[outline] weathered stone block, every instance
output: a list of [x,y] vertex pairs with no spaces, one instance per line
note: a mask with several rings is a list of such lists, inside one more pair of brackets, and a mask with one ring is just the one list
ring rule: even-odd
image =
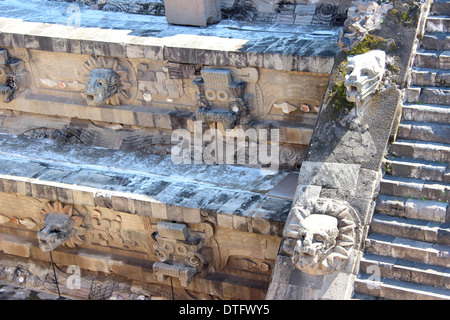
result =
[[111,256],[108,254],[98,252],[94,252],[89,250],[83,250],[79,249],[77,255],[75,255],[75,264],[79,266],[82,270],[83,269],[94,271],[98,271],[103,272],[109,274],[110,272],[110,265],[109,261],[111,260]]
[[204,26],[221,20],[221,11],[220,0],[193,0],[188,2],[183,0],[165,0],[164,3],[167,21],[172,24]]
[[72,186],[73,198],[74,204],[86,206],[91,206],[91,207],[95,206],[94,196],[95,196],[96,189],[90,188],[83,188],[75,186]]
[[314,185],[336,189],[347,190],[350,194],[354,194],[359,175],[360,165],[350,164],[329,163],[319,162],[311,162],[303,162],[299,175],[299,183],[303,185]]
[[168,218],[166,204],[158,202],[153,202],[152,201],[151,206],[152,217],[157,218],[163,219],[167,219]]
[[9,254],[28,258],[29,257],[30,257],[32,242],[28,240],[15,237],[11,235],[5,235],[0,243],[1,244],[1,248],[3,252]]

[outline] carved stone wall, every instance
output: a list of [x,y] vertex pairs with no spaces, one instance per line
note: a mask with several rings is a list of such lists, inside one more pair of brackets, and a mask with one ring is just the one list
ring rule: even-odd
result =
[[[58,272],[58,280],[65,295],[77,298],[101,299],[105,298],[94,288],[96,283],[103,288],[110,279],[122,279],[126,282],[133,281],[133,286],[143,286],[152,292],[161,286],[174,286],[174,290],[188,290],[194,297],[198,295],[210,295],[215,297],[248,299],[250,294],[254,297],[264,298],[280,241],[278,237],[232,230],[209,222],[210,217],[206,217],[203,223],[185,223],[149,217],[106,208],[104,205],[95,207],[48,201],[18,194],[0,192],[0,251],[9,259],[2,259],[10,269],[5,269],[4,280],[17,284],[17,277],[23,274],[26,281],[22,286],[57,293],[50,265],[37,268],[40,264],[50,263],[50,256],[38,235],[42,229],[51,228],[52,221],[45,218],[58,213],[74,220],[74,233],[57,246],[51,249],[54,261],[61,271],[76,266],[83,273],[90,271],[106,275],[105,280],[97,279],[98,283],[91,278],[81,278],[81,288],[75,290],[63,285],[72,281],[68,270],[66,274]],[[224,276],[239,279],[246,279],[243,285],[246,289],[239,292],[238,285],[224,290],[219,279]],[[163,294],[166,299],[171,299],[169,290]],[[26,265],[19,263],[21,258],[26,258]],[[108,291],[106,298],[110,298],[113,293]]]
[[[30,71],[20,75],[21,79],[30,78],[30,82],[22,81],[21,89],[14,94],[19,97],[19,92],[28,92],[28,99],[8,103],[9,113],[3,113],[4,120],[0,131],[5,132],[58,139],[64,141],[124,150],[138,150],[158,154],[169,154],[173,145],[171,139],[172,131],[179,129],[188,130],[192,135],[191,143],[194,147],[194,121],[203,121],[202,134],[211,129],[224,137],[227,129],[260,130],[275,126],[280,132],[281,149],[279,162],[283,168],[294,169],[304,157],[305,147],[309,141],[327,79],[326,75],[296,72],[282,72],[261,68],[216,67],[139,59],[128,59],[89,55],[77,55],[16,48],[9,50],[19,56],[28,58],[20,64]],[[212,70],[223,74],[229,81],[225,84],[215,83]],[[236,151],[235,159],[241,153],[248,154],[248,150]],[[29,116],[29,112],[47,117]],[[40,105],[42,100],[46,101],[44,108]],[[283,83],[293,84],[288,89]],[[204,140],[205,147],[210,142]],[[11,88],[6,90],[12,94]]]
[[[290,192],[277,193],[291,170],[304,160],[328,81],[329,71],[338,46],[327,41],[337,35],[333,27],[343,16],[335,5],[325,5],[319,1],[308,23],[329,26],[330,30],[324,33],[311,32],[303,39],[303,26],[292,33],[281,32],[282,37],[268,37],[265,29],[257,30],[258,39],[242,38],[242,30],[234,30],[234,21],[227,27],[234,37],[216,37],[203,31],[166,36],[164,32],[178,30],[166,25],[160,30],[136,30],[134,22],[126,30],[89,25],[78,28],[52,21],[46,24],[20,20],[16,17],[0,17],[0,42],[3,65],[9,76],[2,85],[5,100],[0,102],[0,125],[2,152],[0,184],[0,249],[4,265],[0,265],[0,275],[8,280],[56,292],[55,278],[43,269],[49,268],[50,252],[56,265],[63,270],[77,265],[82,271],[81,292],[74,292],[75,296],[91,299],[104,299],[114,295],[114,283],[132,283],[133,291],[170,299],[174,295],[180,298],[263,299],[266,294],[279,250],[292,196]],[[189,146],[204,148],[212,143],[203,138],[197,143],[198,136],[226,137],[227,130],[233,134],[250,133],[240,146],[237,141],[230,158],[247,159],[249,150],[258,140],[259,129],[280,131],[266,135],[268,144],[279,145],[279,160],[284,167],[274,175],[264,176],[244,160],[245,167],[205,165],[200,168],[184,164],[175,168],[169,154],[173,148],[172,134],[178,129],[188,134]],[[142,2],[105,1],[100,9],[114,6],[124,11]],[[235,1],[230,5],[237,14],[247,1]],[[284,19],[276,10],[293,9],[277,5],[270,9],[280,21]],[[18,88],[9,80],[11,76],[21,80]],[[347,247],[338,239],[336,250]],[[15,61],[20,66],[13,75]],[[8,19],[14,19],[16,23],[3,23]],[[67,283],[69,277],[59,274]],[[217,138],[213,144],[224,142]]]

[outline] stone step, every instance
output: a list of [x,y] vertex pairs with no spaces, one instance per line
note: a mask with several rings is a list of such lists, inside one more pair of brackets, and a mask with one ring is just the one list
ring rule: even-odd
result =
[[450,144],[450,124],[432,123],[425,122],[407,121],[402,121],[398,128],[398,132],[397,137],[400,139],[416,140]]
[[428,68],[443,69],[450,69],[450,51],[443,51],[427,50],[420,48],[417,52],[415,56],[414,62],[414,66],[419,66]]
[[450,105],[450,88],[444,87],[420,87],[412,86],[408,88],[407,87],[405,95],[405,99],[407,103],[426,104],[446,105]]
[[404,218],[377,213],[373,216],[370,228],[370,232],[387,235],[396,236],[419,241],[430,242],[445,245],[450,245],[450,224],[446,223],[432,222],[424,220]]
[[450,289],[450,269],[442,266],[437,266],[411,261],[371,254],[364,254],[360,262],[360,272],[365,274],[378,275],[384,278],[389,278],[424,285],[446,289]]
[[430,181],[442,181],[440,182],[450,183],[450,165],[443,163],[416,159],[402,158],[398,158],[392,157],[385,160],[385,173],[390,175],[420,179]]
[[409,197],[417,199],[432,200],[437,201],[450,202],[450,184],[442,182],[432,181],[426,181],[419,179],[386,175],[384,175],[380,184],[380,192],[387,195],[405,197]]
[[450,33],[440,32],[426,32],[423,37],[422,40],[422,48],[430,50],[436,50],[440,51],[449,50],[450,48]]
[[409,198],[405,197],[398,197],[382,194],[378,196],[376,201],[375,212],[398,217],[402,217],[410,219],[418,219],[431,222],[446,223],[450,223],[450,205],[445,202]]
[[426,22],[425,31],[428,32],[450,32],[450,17],[449,17],[445,15],[434,15],[428,17]]
[[387,300],[380,297],[376,297],[364,294],[358,292],[354,292],[352,297],[351,300]]
[[450,1],[446,0],[434,0],[431,7],[430,14],[431,16],[438,15],[450,15]]
[[418,86],[422,87],[422,86],[445,87],[450,87],[450,70],[446,69],[441,70],[441,69],[428,68],[415,66],[412,70],[411,74],[414,86]]
[[361,294],[392,300],[450,300],[450,290],[417,284],[409,282],[382,277],[375,282],[370,274],[360,274],[355,281],[355,291]]
[[450,107],[442,105],[432,105],[410,104],[404,104],[402,108],[402,112],[403,120],[410,121],[428,122],[450,124]]
[[393,156],[407,158],[419,159],[439,162],[446,163],[450,163],[450,145],[445,144],[414,140],[407,140],[399,139],[391,144],[391,153]]
[[409,239],[395,236],[373,233],[372,233],[366,238],[365,245],[365,252],[369,254],[374,254],[406,260],[428,264],[449,268],[450,264],[450,246]]

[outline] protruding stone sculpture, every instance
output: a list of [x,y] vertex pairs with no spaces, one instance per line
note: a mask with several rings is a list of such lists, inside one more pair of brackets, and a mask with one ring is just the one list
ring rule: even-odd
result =
[[94,106],[98,106],[103,104],[107,101],[118,92],[118,84],[119,76],[115,71],[108,69],[101,68],[97,68],[92,70],[89,74],[87,78],[88,82],[85,89],[86,101],[88,105]]
[[182,286],[187,287],[191,283],[192,279],[196,272],[194,268],[187,267],[182,265],[174,265],[161,262],[153,263],[153,271],[155,272],[158,281],[163,282],[169,277],[177,277],[180,281]]
[[61,213],[51,213],[46,215],[44,221],[45,227],[39,231],[37,236],[40,247],[42,251],[47,252],[52,251],[62,244],[68,240],[74,235],[75,231],[74,227],[75,223],[73,219],[69,216],[65,214]]
[[121,68],[117,59],[107,60],[102,57],[98,58],[92,57],[84,64],[89,73],[85,80],[86,85],[83,95],[86,100],[86,103],[91,106],[99,106],[103,104],[120,105],[122,100],[130,99],[128,91],[131,85],[127,78],[127,72],[125,69]]
[[154,253],[160,262],[154,264],[153,269],[157,275],[159,281],[164,281],[167,276],[173,276],[179,278],[184,286],[188,286],[193,276],[198,272],[204,269],[211,260],[211,255],[210,248],[204,246],[204,242],[203,238],[209,238],[213,233],[212,227],[208,224],[204,224],[205,232],[199,232],[191,231],[186,224],[160,221],[157,226],[157,232],[152,236],[156,241],[153,247]]
[[53,204],[47,203],[41,212],[44,216],[44,227],[39,231],[37,235],[39,246],[43,252],[52,251],[61,245],[65,243],[70,247],[82,244],[85,241],[84,236],[86,229],[81,226],[83,220],[82,216],[74,215],[74,210],[72,205],[63,205],[60,201]]
[[385,71],[386,53],[381,50],[374,50],[363,54],[349,57],[346,69],[346,73],[344,85],[345,85],[347,93],[347,100],[351,102],[355,102],[358,110],[364,107],[369,98],[374,94],[382,80]]
[[248,109],[244,97],[246,86],[246,82],[233,80],[231,71],[226,69],[211,68],[201,70],[202,78],[197,78],[194,82],[199,88],[197,119],[202,121],[213,122],[217,121],[221,122],[228,128],[232,128],[248,115]]
[[347,204],[331,200],[319,199],[315,205],[311,207],[294,206],[291,210],[284,232],[284,236],[288,238],[284,243],[283,248],[286,253],[292,256],[292,261],[296,268],[306,273],[314,275],[320,275],[329,274],[340,269],[349,257],[349,250],[355,243],[354,236],[354,230],[355,226],[350,213],[351,208]]
[[201,237],[193,235],[185,224],[162,222],[158,222],[158,231],[154,236],[156,242],[154,246],[154,253],[160,261],[172,261],[186,264],[195,268],[201,268],[209,262],[209,256],[207,248],[203,248],[203,242]]

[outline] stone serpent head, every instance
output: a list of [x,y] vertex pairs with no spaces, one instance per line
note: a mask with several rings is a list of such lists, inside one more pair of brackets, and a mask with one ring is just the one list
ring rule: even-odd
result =
[[102,68],[96,68],[91,70],[86,80],[87,84],[86,85],[84,94],[86,99],[87,104],[91,106],[97,106],[101,105],[105,103],[113,96],[118,92],[118,88],[119,76],[114,70]]
[[44,228],[39,231],[37,235],[39,246],[42,251],[46,252],[51,251],[55,249],[71,238],[75,233],[75,221],[69,216],[65,214],[61,213],[50,213],[45,216],[44,222],[45,224]]

